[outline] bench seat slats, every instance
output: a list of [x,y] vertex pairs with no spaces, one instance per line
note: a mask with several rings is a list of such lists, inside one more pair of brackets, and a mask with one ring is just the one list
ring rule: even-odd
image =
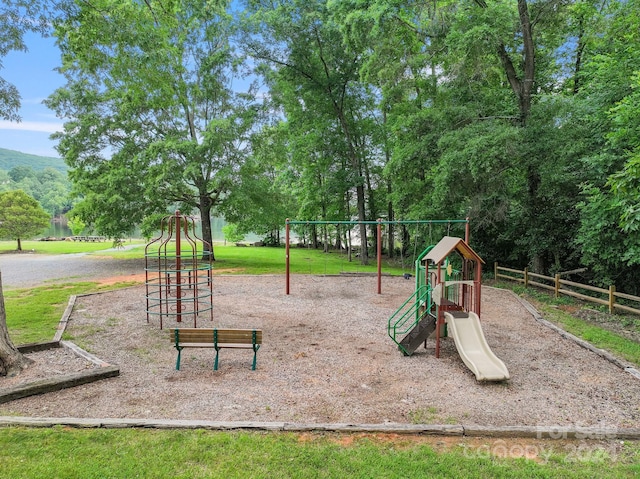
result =
[[257,351],[262,343],[262,330],[247,329],[189,328],[170,328],[172,342],[178,351],[178,356],[175,369],[180,370],[181,349],[186,348],[216,348],[216,355],[214,365],[214,370],[218,370],[218,360],[219,350],[223,348],[232,348],[253,349],[254,355],[252,369],[256,368]]
[[[218,343],[244,343],[253,344],[253,330],[223,329],[219,329],[217,333]],[[184,344],[191,343],[202,343],[214,341],[214,329],[190,329],[180,329],[178,334],[179,336],[179,342]],[[262,330],[256,330],[256,344],[262,344]],[[176,329],[172,329],[172,339],[175,343],[175,333]]]
[[[216,347],[213,342],[205,343],[194,343],[190,342],[184,343],[180,342],[177,346],[184,348],[214,348]],[[219,348],[225,348],[248,349],[252,349],[252,343],[223,343],[219,342],[218,345]],[[255,343],[258,345],[261,343]]]

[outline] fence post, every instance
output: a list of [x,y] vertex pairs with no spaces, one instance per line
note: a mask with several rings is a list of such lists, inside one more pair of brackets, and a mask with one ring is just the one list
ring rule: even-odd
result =
[[527,288],[528,288],[528,267],[525,267],[523,272],[524,274],[524,287]]
[[609,305],[608,303],[609,309],[609,314],[614,314],[615,294],[616,289],[615,285],[610,285],[609,290]]
[[559,274],[555,274],[555,298],[558,298],[559,296],[560,282],[560,276]]
[[496,280],[497,282],[498,276],[498,261],[494,262],[494,280]]

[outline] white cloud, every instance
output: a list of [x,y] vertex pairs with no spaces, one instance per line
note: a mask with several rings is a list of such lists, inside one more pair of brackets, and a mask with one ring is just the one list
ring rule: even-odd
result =
[[38,122],[34,121],[14,122],[0,120],[0,129],[7,130],[30,131],[52,133],[58,132],[63,130],[63,123],[59,122]]
[[42,105],[44,100],[48,97],[36,97],[32,98],[24,98],[21,100],[22,104],[38,105]]

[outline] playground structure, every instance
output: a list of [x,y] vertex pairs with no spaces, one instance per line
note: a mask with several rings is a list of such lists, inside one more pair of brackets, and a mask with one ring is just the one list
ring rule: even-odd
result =
[[[425,249],[415,261],[416,285],[414,293],[391,317],[388,322],[388,333],[404,354],[409,356],[430,337],[434,337],[436,342],[435,355],[439,359],[441,338],[449,334],[453,337],[456,348],[463,361],[479,381],[500,381],[509,379],[509,373],[503,362],[493,353],[486,340],[480,323],[482,259],[470,247],[467,242],[459,238],[445,236],[440,242]],[[452,259],[460,261],[459,269],[454,269]],[[451,258],[454,253],[458,254]]]
[[180,324],[185,316],[193,319],[193,327],[197,328],[197,318],[207,312],[208,319],[213,320],[212,289],[212,263],[201,258],[205,258],[211,254],[212,249],[209,243],[196,236],[194,218],[182,215],[177,210],[174,215],[164,217],[161,222],[161,235],[148,243],[145,248],[145,279],[147,323],[154,316],[159,317],[160,329],[163,329],[163,320],[171,319]]
[[377,248],[376,252],[377,264],[377,294],[382,294],[382,225],[431,225],[438,224],[440,225],[465,224],[465,240],[468,241],[469,237],[469,218],[462,220],[402,220],[388,221],[380,219],[373,221],[309,221],[291,220],[287,218],[285,222],[285,263],[286,261],[285,276],[286,286],[285,291],[286,295],[290,295],[290,225],[333,225],[338,226],[343,225],[352,226],[364,224],[367,225],[376,225],[376,242]]

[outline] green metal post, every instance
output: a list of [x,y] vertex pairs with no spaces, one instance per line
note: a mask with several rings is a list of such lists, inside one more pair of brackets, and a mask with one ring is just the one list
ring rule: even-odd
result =
[[218,333],[217,329],[213,329],[214,341],[214,347],[216,351],[216,354],[214,364],[214,370],[218,370],[218,363],[219,351],[220,349],[217,344]]
[[253,346],[254,356],[252,366],[252,370],[256,370],[257,354],[257,350],[259,349],[259,345],[256,344],[257,337],[257,333],[254,329],[252,332],[252,336]]
[[179,346],[179,330],[175,328],[174,333],[175,346],[178,351],[177,361],[176,364],[176,370],[180,370],[181,351],[183,348]]

